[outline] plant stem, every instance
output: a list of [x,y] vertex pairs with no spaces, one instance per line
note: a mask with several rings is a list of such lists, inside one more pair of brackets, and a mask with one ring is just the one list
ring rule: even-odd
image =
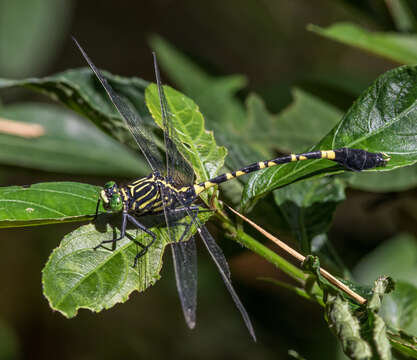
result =
[[[232,208],[228,206],[229,209],[244,220],[270,240],[276,244],[282,249],[300,261],[304,261],[305,257],[271,234],[266,231],[262,228]],[[322,268],[320,268],[320,272],[322,276],[326,278],[332,284],[344,292],[355,300],[362,305],[362,304],[366,303],[367,300],[352,290],[328,272]],[[255,242],[257,241],[250,238]],[[303,273],[304,277],[306,275]]]
[[224,213],[220,212],[215,212],[221,220],[223,228],[229,232],[229,237],[238,242],[250,250],[256,253],[270,262],[280,269],[292,278],[299,282],[300,284],[304,285],[307,278],[307,275],[301,270],[265,246],[243,231],[236,228],[226,216]]

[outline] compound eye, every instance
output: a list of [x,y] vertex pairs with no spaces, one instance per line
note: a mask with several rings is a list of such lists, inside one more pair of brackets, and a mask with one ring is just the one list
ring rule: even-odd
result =
[[113,189],[116,185],[117,184],[113,181],[111,181],[107,182],[104,186],[104,189],[107,190]]
[[118,193],[116,193],[112,195],[110,201],[110,206],[111,210],[116,212],[121,211],[123,207],[123,203],[121,197]]

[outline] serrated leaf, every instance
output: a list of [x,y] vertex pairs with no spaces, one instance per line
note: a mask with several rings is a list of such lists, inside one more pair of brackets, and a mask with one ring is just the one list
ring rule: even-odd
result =
[[371,32],[351,23],[344,22],[342,23],[335,23],[327,28],[323,28],[315,25],[309,25],[308,30],[312,31],[322,36],[365,50],[375,54],[403,64],[417,64],[417,35],[413,34],[404,34],[384,32]]
[[[189,98],[177,91],[167,86],[164,86],[168,104],[172,116],[173,128],[176,132],[181,143],[179,149],[184,156],[191,164],[197,177],[197,182],[206,180],[216,175],[220,168],[223,166],[227,151],[224,147],[217,146],[212,132],[205,130],[205,125],[203,116],[200,112],[198,106]],[[163,128],[157,85],[151,84],[146,90],[145,94],[146,98],[146,102],[152,115],[159,126]]]
[[94,216],[100,188],[92,185],[72,182],[50,182],[24,186],[0,187],[0,228],[13,227],[29,226],[76,221],[84,221],[90,219]]
[[[119,236],[119,229],[108,224],[96,228],[92,223],[79,228],[65,236],[59,247],[53,251],[42,273],[43,291],[53,309],[58,311],[67,317],[74,317],[79,309],[83,308],[98,312],[104,309],[108,309],[118,303],[125,302],[134,290],[142,292],[155,283],[160,277],[160,272],[162,265],[162,259],[166,246],[170,242],[166,227],[153,227],[149,229],[157,235],[156,240],[145,255],[140,258],[136,268],[132,267],[135,257],[138,252],[138,246],[127,237],[118,242],[115,250],[111,251],[104,248],[93,249],[103,241],[113,239]],[[149,236],[142,231],[128,230],[127,235],[146,245],[150,240]],[[199,213],[200,220],[204,222],[210,217],[211,213]],[[184,222],[190,219],[186,217]],[[193,234],[196,229],[192,228]]]
[[[0,88],[7,88],[13,86],[23,86],[42,93],[62,103],[90,120],[103,131],[120,142],[129,144],[133,149],[137,150],[137,146],[121,117],[109,99],[105,91],[90,69],[86,68],[73,69],[47,77],[41,78],[31,78],[20,80],[0,79]],[[150,127],[154,125],[145,106],[144,97],[144,91],[148,83],[141,79],[137,78],[126,78],[110,74],[103,70],[103,74],[115,91],[127,101],[132,106],[133,110],[140,114],[144,120],[146,120]]]
[[311,241],[315,235],[327,232],[331,224],[333,215],[337,205],[345,199],[344,188],[343,183],[339,180],[331,178],[323,178],[321,179],[314,179],[307,182],[292,184],[274,192],[274,199],[296,238],[300,243],[303,253],[311,253]]
[[245,132],[247,127],[248,118],[244,108],[236,95],[246,84],[246,78],[240,75],[235,75],[223,77],[214,77],[208,74],[195,63],[162,38],[154,35],[151,39],[152,47],[158,55],[158,59],[162,67],[185,94],[191,97],[199,106],[207,121],[207,128],[214,131],[218,143],[227,148],[229,155],[226,159],[226,166],[230,169],[235,169],[243,166],[248,163],[256,161],[261,158],[269,156],[270,150],[265,146],[261,149],[252,145],[253,138],[247,143],[242,142],[242,136],[246,136]]
[[104,134],[92,125],[81,119],[73,113],[54,105],[39,103],[22,103],[0,108],[0,124],[6,121],[12,131],[14,120],[17,128],[23,124],[40,126],[43,132],[33,137],[26,137],[11,133],[7,133],[7,129],[3,127],[0,131],[0,163],[14,165],[50,171],[80,174],[123,176],[135,176],[142,175],[148,170],[143,162],[136,156],[119,143]]
[[[384,152],[391,155],[391,159],[387,167],[375,169],[370,171],[388,170],[414,164],[417,160],[417,143],[416,139],[417,127],[417,66],[404,66],[387,72],[379,77],[359,98],[349,110],[338,125],[316,146],[310,150],[339,148],[343,147],[362,148],[372,152]],[[251,176],[245,188],[242,199],[242,205],[246,210],[258,199],[273,190],[298,180],[342,172],[343,168],[327,160],[315,160],[285,164],[260,171]]]

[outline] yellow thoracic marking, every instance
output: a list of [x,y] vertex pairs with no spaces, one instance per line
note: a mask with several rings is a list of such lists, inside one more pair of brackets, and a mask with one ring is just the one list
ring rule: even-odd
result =
[[140,204],[139,208],[141,209],[145,208],[148,204],[154,201],[158,196],[158,192],[154,195],[156,196],[154,196],[147,201],[145,202],[140,203]]
[[292,162],[297,161],[297,159],[296,155],[292,154],[289,156],[291,156],[291,160]]
[[197,195],[204,191],[205,189],[206,188],[197,184],[194,185],[194,190]]
[[126,195],[125,189],[121,188],[120,190],[122,194],[124,200],[126,201],[128,198],[127,193]]
[[269,167],[271,167],[277,165],[275,162],[269,161],[267,165]]
[[136,186],[136,185],[128,185],[129,191],[130,189],[130,194],[133,198],[134,195],[134,193]]
[[241,176],[247,174],[245,172],[241,171],[236,171],[236,177]]
[[109,202],[109,200],[107,196],[106,195],[105,190],[101,190],[100,195],[100,196],[104,203],[108,204]]
[[300,155],[299,158],[299,160],[307,160],[307,157]]
[[226,178],[229,180],[234,178],[233,174],[229,173],[226,173]]
[[[142,178],[140,179],[139,179],[131,183],[133,185],[139,185],[141,183],[146,181],[147,179],[148,178]],[[153,179],[154,178],[150,179],[148,180],[151,180],[152,182]]]
[[331,160],[335,159],[336,155],[335,152],[330,150],[331,151],[321,151],[322,157],[322,158]]
[[259,169],[262,169],[266,167],[264,162],[260,162],[258,163]]

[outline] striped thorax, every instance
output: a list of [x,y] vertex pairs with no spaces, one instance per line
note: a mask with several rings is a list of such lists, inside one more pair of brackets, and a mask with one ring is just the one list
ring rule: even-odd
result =
[[100,194],[102,200],[106,211],[114,212],[127,211],[133,213],[137,216],[149,213],[154,213],[162,211],[164,207],[176,208],[177,207],[191,204],[197,197],[193,187],[189,186],[178,189],[170,181],[159,175],[153,173],[146,177],[138,179],[128,184],[119,187],[114,181],[106,183]]

